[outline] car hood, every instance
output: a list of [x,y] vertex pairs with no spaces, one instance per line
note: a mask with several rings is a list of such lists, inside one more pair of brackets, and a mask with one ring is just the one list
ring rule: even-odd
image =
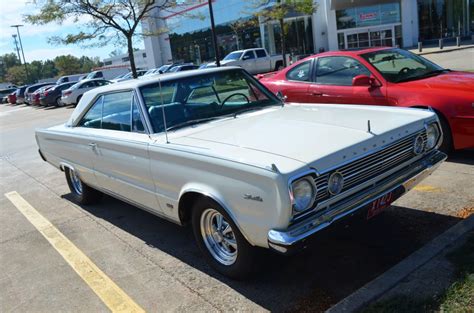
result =
[[[257,164],[266,167],[276,165],[281,172],[290,172],[300,169],[303,165],[321,170],[336,165],[356,156],[364,154],[371,150],[389,143],[423,128],[426,118],[435,118],[434,114],[425,110],[345,105],[297,105],[293,104],[282,107],[274,107],[264,110],[206,124],[170,133],[171,143],[200,149],[216,156],[237,160],[244,163]],[[370,132],[367,126],[370,122]]]
[[444,93],[446,90],[451,92],[456,91],[470,93],[472,94],[474,87],[474,73],[462,72],[453,71],[446,73],[423,79],[419,80],[402,83],[401,84],[406,86],[418,88],[423,88],[419,90],[424,90],[431,93],[438,91]]

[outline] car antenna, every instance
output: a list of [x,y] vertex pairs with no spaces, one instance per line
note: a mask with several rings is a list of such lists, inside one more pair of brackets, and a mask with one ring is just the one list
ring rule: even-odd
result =
[[371,129],[371,125],[370,118],[367,122],[367,132],[372,134]]
[[166,143],[170,143],[168,139],[167,128],[166,118],[165,113],[164,105],[163,96],[162,92],[161,79],[159,79],[158,82],[159,83],[160,95],[161,100],[162,114],[164,125],[165,135],[166,139]]

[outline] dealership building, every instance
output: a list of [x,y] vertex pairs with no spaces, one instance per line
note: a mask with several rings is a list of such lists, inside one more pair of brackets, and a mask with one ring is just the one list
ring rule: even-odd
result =
[[[453,40],[456,36],[469,37],[474,33],[474,0],[314,0],[317,10],[312,14],[306,15],[299,12],[291,12],[285,19],[285,27],[288,31],[286,38],[287,52],[294,58],[315,53],[320,51],[362,48],[374,46],[388,46],[413,47],[420,41],[426,43],[434,43],[441,37]],[[143,22],[143,28],[156,35],[145,37],[145,47],[148,67],[150,68],[173,62],[193,62],[197,64],[211,60],[215,57],[211,36],[208,4],[206,0],[177,1],[179,5],[173,10],[154,12],[154,16]],[[220,58],[234,50],[264,46],[271,55],[281,53],[281,31],[279,23],[275,21],[266,21],[261,17],[255,17],[255,12],[267,9],[276,1],[269,0],[266,6],[257,7],[256,3],[263,2],[252,0],[212,0]]]

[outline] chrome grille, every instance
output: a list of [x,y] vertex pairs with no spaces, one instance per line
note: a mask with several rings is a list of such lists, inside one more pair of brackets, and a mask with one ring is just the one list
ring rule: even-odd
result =
[[350,163],[322,174],[314,179],[318,192],[316,199],[316,204],[329,199],[331,196],[327,189],[329,176],[334,172],[338,171],[344,176],[344,186],[341,192],[351,189],[379,175],[384,172],[392,169],[412,158],[416,155],[413,151],[415,137],[421,134],[426,145],[426,133],[424,130],[401,139],[394,143],[376,152],[356,160]]

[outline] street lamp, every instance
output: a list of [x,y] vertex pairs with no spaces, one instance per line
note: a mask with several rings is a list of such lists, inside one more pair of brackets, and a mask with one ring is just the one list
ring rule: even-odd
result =
[[208,0],[209,10],[211,26],[211,32],[213,43],[215,54],[216,62],[216,66],[219,67],[220,67],[220,59],[219,52],[215,30],[214,16],[213,12],[212,3],[213,0]]
[[22,52],[23,60],[25,68],[26,78],[27,83],[29,80],[28,75],[29,77],[28,72],[26,60],[24,55],[24,51],[22,46],[21,35],[20,37],[19,27],[21,27],[24,25],[19,24],[15,25],[11,25],[11,27],[15,27],[17,31],[19,41],[21,50]]
[[15,47],[15,49],[17,53],[19,62],[20,62],[20,66],[22,63],[20,55],[20,50],[18,46],[17,35],[18,34],[13,34],[12,36],[14,41]]

